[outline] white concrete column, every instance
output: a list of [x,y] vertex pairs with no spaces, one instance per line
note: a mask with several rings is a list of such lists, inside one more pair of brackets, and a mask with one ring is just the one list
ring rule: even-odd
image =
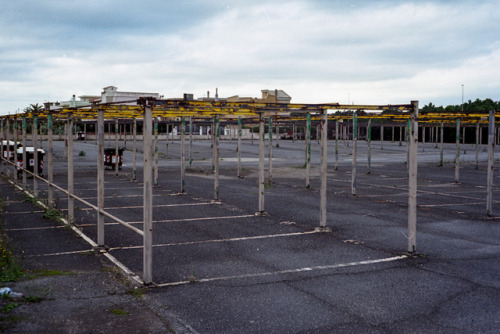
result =
[[409,183],[408,206],[408,246],[407,251],[410,253],[416,253],[416,237],[417,229],[416,231],[417,219],[417,178],[418,156],[418,101],[412,101],[412,106],[409,131],[410,135],[409,147]]
[[152,159],[153,155],[152,148],[152,124],[153,120],[152,117],[153,101],[149,100],[145,100],[144,108],[143,139],[143,164],[144,168],[143,173],[143,228],[144,235],[143,250],[143,280],[146,285],[152,283],[152,260],[153,254],[152,250],[153,242],[153,217],[152,170]]

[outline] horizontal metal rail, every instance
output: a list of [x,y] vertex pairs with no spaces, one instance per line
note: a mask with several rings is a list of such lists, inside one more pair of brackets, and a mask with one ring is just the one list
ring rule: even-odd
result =
[[102,214],[106,217],[124,226],[142,236],[145,235],[143,231],[135,227],[115,216],[103,210],[99,211],[98,207],[83,199],[79,197],[74,194],[70,194],[67,190],[55,184],[50,182],[44,178],[40,176],[35,174],[24,168],[18,167],[15,163],[5,159],[2,157],[1,159],[9,164],[10,164],[25,171],[27,173],[40,180],[71,197],[93,209],[97,212]]

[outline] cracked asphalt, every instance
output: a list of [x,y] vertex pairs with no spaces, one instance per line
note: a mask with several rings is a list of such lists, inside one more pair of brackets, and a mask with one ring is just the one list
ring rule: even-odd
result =
[[[382,148],[373,141],[371,174],[367,174],[366,142],[358,142],[357,197],[351,196],[351,144],[339,141],[339,169],[334,169],[334,141],[329,142],[327,224],[331,232],[314,231],[319,224],[319,144],[312,142],[311,189],[305,189],[304,141],[281,141],[273,149],[272,185],[265,189],[265,216],[255,216],[258,206],[257,178],[258,142],[243,141],[243,179],[236,176],[236,141],[220,140],[220,202],[214,202],[210,141],[195,141],[186,176],[186,194],[180,194],[180,143],[160,141],[159,186],[153,189],[154,221],[153,284],[137,297],[130,293],[131,286],[119,271],[101,268],[116,268],[102,254],[88,253],[92,248],[74,233],[52,221],[37,220],[44,212],[21,200],[24,196],[2,181],[2,197],[9,196],[9,204],[2,216],[9,234],[27,267],[72,270],[82,274],[64,277],[66,287],[81,286],[84,294],[91,296],[95,288],[103,298],[101,308],[108,311],[114,304],[130,312],[122,317],[82,312],[83,306],[96,299],[64,297],[55,292],[53,299],[41,302],[38,306],[50,314],[57,311],[61,315],[41,317],[39,309],[28,319],[42,331],[90,332],[265,333],[398,332],[495,333],[500,331],[500,215],[486,217],[486,146],[481,146],[479,169],[474,168],[475,154],[473,145],[461,145],[460,183],[455,184],[454,144],[445,144],[445,167],[438,167],[439,151],[431,142],[419,147],[417,256],[406,256],[408,187],[405,146],[385,141]],[[142,229],[142,155],[138,153],[139,180],[132,183],[132,143],[122,141],[119,146],[126,146],[123,169],[116,176],[114,171],[105,171],[105,205],[106,211]],[[105,242],[110,254],[137,276],[142,276],[142,237],[106,218]],[[75,194],[96,204],[96,144],[75,141]],[[73,225],[90,238],[96,241],[96,214],[78,201]],[[64,188],[68,184],[62,142],[55,142],[55,182]],[[495,176],[493,213],[499,213],[499,177]],[[67,202],[63,193],[55,193],[57,207],[65,213]],[[13,212],[18,205],[20,212],[30,212],[29,219]],[[40,199],[46,194],[46,186],[40,183]],[[23,321],[13,331],[24,332]],[[73,306],[62,311],[68,298]],[[74,322],[64,322],[66,316]]]

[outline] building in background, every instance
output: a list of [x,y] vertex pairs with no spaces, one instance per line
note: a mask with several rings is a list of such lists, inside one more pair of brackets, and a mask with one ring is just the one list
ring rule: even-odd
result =
[[247,97],[241,97],[237,95],[226,98],[228,102],[256,103],[277,103],[290,104],[291,98],[287,93],[282,90],[274,89],[276,90],[272,90],[264,89],[266,90],[261,90],[262,96],[261,98]]

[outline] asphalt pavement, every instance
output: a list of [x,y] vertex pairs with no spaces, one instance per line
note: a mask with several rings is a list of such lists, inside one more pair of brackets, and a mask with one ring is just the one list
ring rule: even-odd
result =
[[[352,143],[339,142],[338,170],[335,170],[334,142],[329,142],[327,225],[332,232],[319,232],[319,144],[312,142],[311,188],[305,188],[304,141],[280,141],[273,149],[272,181],[265,189],[265,216],[256,215],[258,204],[258,142],[244,141],[242,149],[242,179],[236,176],[236,141],[220,141],[220,200],[215,202],[210,141],[194,141],[185,181],[186,193],[180,194],[180,143],[160,141],[159,185],[153,189],[153,284],[136,293],[134,277],[143,277],[142,236],[108,219],[105,228],[106,253],[96,252],[78,233],[96,241],[96,213],[78,202],[73,225],[79,233],[56,222],[42,219],[43,210],[23,200],[25,195],[4,180],[1,194],[8,204],[2,216],[7,231],[27,268],[67,270],[78,274],[57,276],[69,290],[67,298],[51,289],[50,297],[36,305],[24,305],[14,310],[31,320],[19,322],[12,331],[30,331],[26,324],[36,324],[45,330],[72,332],[121,332],[240,333],[422,332],[498,332],[500,328],[500,216],[486,217],[486,154],[484,145],[478,153],[480,164],[476,170],[474,145],[461,145],[460,183],[455,183],[455,145],[445,144],[445,166],[438,168],[439,150],[432,142],[419,147],[417,254],[407,254],[408,185],[405,146],[389,142],[372,144],[371,168],[368,175],[366,142],[358,142],[357,196],[351,196],[352,162]],[[121,141],[120,146],[126,147],[123,169],[117,175],[109,169],[105,176],[105,206],[106,211],[142,230],[142,155],[137,153],[138,181],[132,181],[132,144]],[[75,194],[96,205],[96,144],[75,141]],[[62,142],[55,142],[55,182],[63,188],[68,183]],[[56,192],[55,202],[64,214],[68,203],[64,194]],[[57,311],[58,315],[41,317],[40,309]],[[73,307],[66,308],[53,306],[68,299]],[[29,281],[22,281],[16,288],[28,291]],[[39,182],[40,198],[44,198],[47,188]],[[123,309],[125,314],[118,316],[111,309]],[[494,212],[499,212],[499,200],[494,200]],[[500,194],[499,187],[494,187],[494,199]],[[29,178],[27,188],[34,188]]]

